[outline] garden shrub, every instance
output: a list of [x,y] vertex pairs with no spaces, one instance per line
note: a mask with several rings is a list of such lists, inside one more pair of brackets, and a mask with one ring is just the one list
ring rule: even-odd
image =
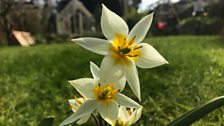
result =
[[180,33],[185,34],[194,34],[198,35],[219,34],[222,30],[224,26],[224,21],[222,19],[218,18],[212,18],[203,16],[199,16],[197,17],[192,17],[182,20],[178,25],[178,26]]

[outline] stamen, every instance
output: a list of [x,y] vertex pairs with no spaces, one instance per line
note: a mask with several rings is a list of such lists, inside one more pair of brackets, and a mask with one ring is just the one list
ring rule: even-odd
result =
[[75,95],[74,98],[75,102],[76,100],[76,106],[80,106],[82,104],[82,100],[81,102]]
[[83,103],[78,99],[76,100],[77,102],[77,106],[79,106]]
[[68,105],[70,109],[74,109],[77,110],[78,108],[77,104],[76,106],[72,106],[72,105],[68,103]]
[[137,57],[138,55],[137,54],[133,55],[130,54],[126,56],[131,57]]
[[132,113],[130,109],[128,110],[128,114],[130,117]]
[[131,40],[129,44],[129,46],[132,45],[136,37],[135,35]]
[[112,93],[115,93],[113,94],[120,92],[120,89],[112,91]]
[[136,48],[135,46],[133,50],[136,50],[142,48],[144,46],[136,46]]
[[124,38],[124,42],[123,42],[122,46],[123,48],[126,44],[126,38]]

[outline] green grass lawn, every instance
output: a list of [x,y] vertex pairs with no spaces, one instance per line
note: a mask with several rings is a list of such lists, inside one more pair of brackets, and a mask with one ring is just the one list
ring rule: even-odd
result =
[[[39,45],[27,48],[21,47],[8,47],[0,48],[0,125],[5,126],[24,126],[29,125],[36,126],[40,120],[47,116],[51,115],[55,115],[55,125],[57,125],[72,113],[68,105],[67,100],[78,94],[74,88],[66,81],[86,77],[91,77],[89,69],[89,62],[92,61],[99,65],[103,57],[88,51],[73,43],[68,44]],[[173,37],[155,37],[149,38],[144,41],[149,43],[153,46],[169,61],[170,65],[165,65],[151,69],[138,69],[140,79],[142,96],[143,114],[141,119],[138,123],[147,126],[161,126],[165,125],[180,115],[198,105],[218,96],[224,95],[224,41],[218,37],[212,36],[203,36],[199,37],[193,36],[175,36]],[[194,126],[215,126],[224,125],[224,108],[220,108],[206,116],[201,120],[197,121]],[[128,86],[123,93],[137,100]]]

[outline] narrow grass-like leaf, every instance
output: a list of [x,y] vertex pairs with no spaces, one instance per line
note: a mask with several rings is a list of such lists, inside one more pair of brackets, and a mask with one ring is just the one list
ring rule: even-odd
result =
[[37,125],[40,126],[53,126],[54,121],[54,117],[52,116],[50,116],[45,118]]
[[220,97],[214,99],[193,109],[189,111],[184,114],[167,125],[168,126],[188,126],[195,122],[196,121],[200,119],[204,116],[216,109],[222,106],[224,106],[224,96],[220,96]]

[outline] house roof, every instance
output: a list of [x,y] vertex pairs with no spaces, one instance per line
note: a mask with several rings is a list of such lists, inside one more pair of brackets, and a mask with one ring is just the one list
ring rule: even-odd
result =
[[62,0],[58,3],[58,7],[57,5],[56,10],[60,13],[67,5],[71,0]]
[[83,3],[78,0],[64,0],[68,2],[64,3],[65,4],[63,8],[62,7],[58,14],[63,15],[64,15],[69,12],[70,13],[74,13],[72,12],[77,11],[77,9],[81,11],[82,11],[83,14],[89,18],[90,18],[94,17],[92,15],[88,10],[83,4],[81,4]]

